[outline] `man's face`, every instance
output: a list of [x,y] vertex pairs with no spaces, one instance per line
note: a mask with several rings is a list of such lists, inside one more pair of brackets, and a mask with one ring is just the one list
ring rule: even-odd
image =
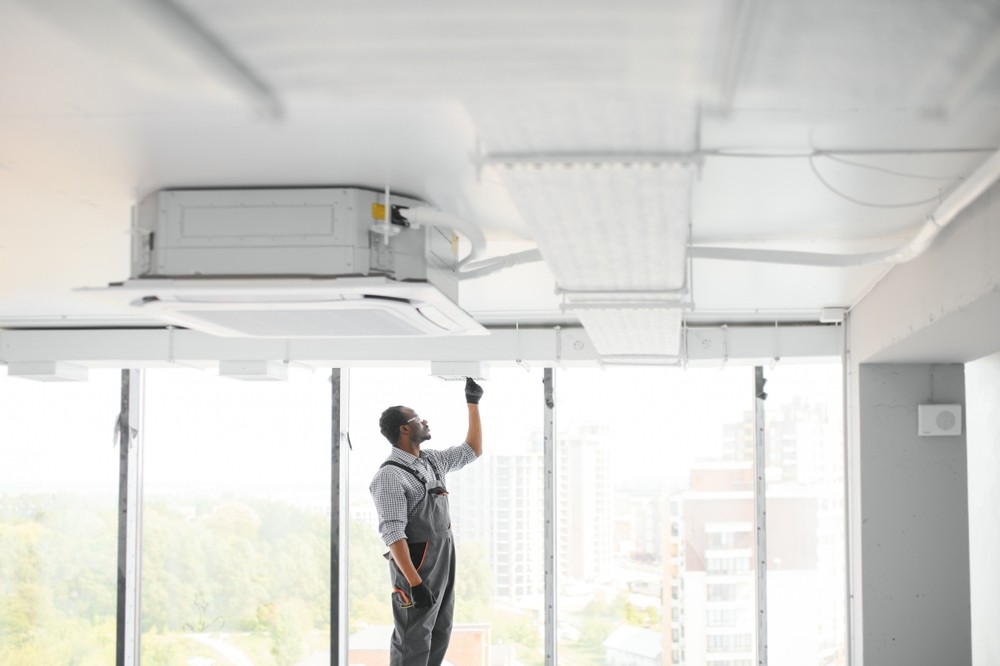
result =
[[426,420],[421,419],[412,409],[407,409],[408,420],[405,425],[407,426],[410,432],[410,443],[419,444],[432,438],[429,427]]

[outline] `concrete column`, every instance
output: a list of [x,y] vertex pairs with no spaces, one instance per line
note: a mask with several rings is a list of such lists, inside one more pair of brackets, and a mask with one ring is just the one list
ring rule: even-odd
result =
[[855,544],[856,563],[860,560],[860,609],[863,620],[860,627],[864,666],[930,666],[971,664],[968,492],[965,436],[921,437],[917,434],[917,406],[925,403],[964,403],[964,366],[960,364],[864,364],[857,366],[857,439],[853,453],[858,458],[860,542]]

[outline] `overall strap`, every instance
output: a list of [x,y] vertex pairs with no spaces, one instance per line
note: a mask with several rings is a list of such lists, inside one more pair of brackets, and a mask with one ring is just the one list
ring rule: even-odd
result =
[[435,474],[435,478],[438,482],[443,481],[438,465],[435,463],[433,457],[429,457],[427,460]]
[[392,466],[397,467],[406,471],[413,475],[422,485],[427,486],[427,481],[420,476],[414,469],[398,462],[394,461],[386,461],[379,467],[382,468],[388,466]]

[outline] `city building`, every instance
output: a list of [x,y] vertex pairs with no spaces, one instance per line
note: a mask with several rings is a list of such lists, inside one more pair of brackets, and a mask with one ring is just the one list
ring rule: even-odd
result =
[[[843,560],[834,544],[843,542],[843,508],[832,489],[842,483],[842,461],[835,458],[841,425],[820,405],[795,401],[770,412],[765,427],[768,615],[782,630],[780,639],[768,643],[769,664],[846,664],[846,654],[834,644],[845,623],[843,606],[836,602],[843,579]],[[672,525],[666,540],[671,557],[665,564],[664,601],[671,628],[664,645],[672,664],[705,664],[750,665],[755,663],[757,602],[754,568],[756,523],[753,420],[749,413],[743,422],[723,426],[722,460],[692,468],[690,486],[672,497],[671,504]]]
[[461,541],[476,541],[486,545],[494,577],[494,594],[501,600],[514,601],[540,595],[544,587],[543,476],[543,461],[540,453],[509,454],[500,453],[487,456],[449,481],[453,493],[461,502],[461,511],[455,511],[453,522],[455,532]]
[[610,467],[610,446],[607,429],[597,425],[581,425],[572,431],[560,434],[557,444],[556,463],[560,473],[557,495],[560,575],[579,581],[599,580],[607,575],[612,561],[612,491]]

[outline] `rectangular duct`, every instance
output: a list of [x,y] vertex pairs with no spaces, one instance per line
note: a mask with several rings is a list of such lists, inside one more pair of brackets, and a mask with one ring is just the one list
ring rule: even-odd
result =
[[672,357],[680,353],[681,309],[689,296],[687,251],[690,235],[691,186],[696,167],[687,165],[572,164],[517,165],[502,169],[504,182],[556,279],[566,310],[578,311],[580,320],[602,356]]

